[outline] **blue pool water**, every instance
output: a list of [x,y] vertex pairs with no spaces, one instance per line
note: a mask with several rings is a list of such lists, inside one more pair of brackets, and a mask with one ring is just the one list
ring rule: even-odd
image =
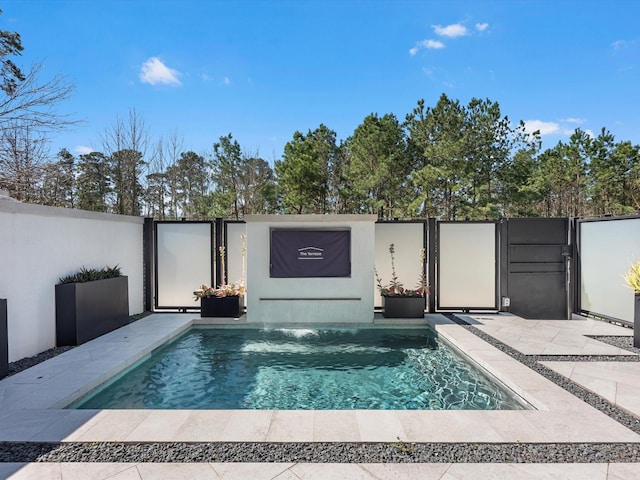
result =
[[524,409],[523,404],[509,391],[491,380],[436,338],[436,332],[427,328],[298,329],[205,328],[192,329],[156,351],[147,359],[77,404],[74,408],[91,409],[115,408],[120,409],[423,409]]

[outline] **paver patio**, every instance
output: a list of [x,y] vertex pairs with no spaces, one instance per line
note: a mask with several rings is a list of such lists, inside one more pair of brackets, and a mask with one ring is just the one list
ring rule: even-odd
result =
[[[640,444],[640,436],[459,325],[440,315],[426,315],[426,320],[443,337],[527,400],[536,409],[521,411],[268,411],[62,410],[79,392],[86,393],[124,366],[130,365],[159,345],[200,319],[192,314],[155,314],[0,382],[0,441],[127,442],[320,442],[476,442],[480,443],[553,442],[624,442]],[[511,463],[485,464],[239,464],[129,464],[35,463],[24,465],[0,463],[0,476],[14,473],[14,478],[275,478],[279,479],[348,478],[639,478],[640,463],[519,464]],[[584,335],[633,335],[631,329],[580,317],[570,321],[530,320],[503,314],[463,316],[475,327],[525,355],[634,355],[629,351],[594,340]],[[635,386],[640,375],[640,362],[562,362],[546,361],[542,364],[640,417],[640,404]]]

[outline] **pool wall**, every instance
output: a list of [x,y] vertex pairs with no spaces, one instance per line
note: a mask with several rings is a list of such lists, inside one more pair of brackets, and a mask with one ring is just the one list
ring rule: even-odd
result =
[[[373,319],[374,292],[371,288],[371,280],[374,276],[375,240],[375,227],[376,215],[252,215],[246,217],[247,229],[247,323],[371,323]],[[272,228],[329,229],[349,228],[351,232],[351,276],[336,278],[271,278],[269,266],[270,250],[270,233]]]

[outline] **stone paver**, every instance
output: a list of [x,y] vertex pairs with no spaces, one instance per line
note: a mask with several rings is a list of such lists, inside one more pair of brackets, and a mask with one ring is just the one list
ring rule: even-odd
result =
[[97,463],[92,464],[72,463],[59,464],[51,463],[40,463],[24,464],[0,463],[0,478],[8,478],[12,480],[84,480],[89,478],[93,480],[180,480],[184,479],[213,480],[331,480],[400,480],[404,479],[427,480],[458,480],[462,479],[487,480],[627,480],[640,478],[640,464],[587,464],[583,463],[563,464],[478,464],[470,463],[452,464],[448,463],[428,464],[293,464],[265,463],[251,464],[189,463],[185,464],[157,463],[134,464],[122,463]]
[[[232,411],[60,410],[61,406],[88,391],[120,369],[131,364],[199,319],[185,314],[153,315],[12,377],[0,381],[0,441],[274,441],[339,441],[498,442],[640,442],[639,436],[461,327],[438,315],[426,316],[439,335],[519,394],[536,408],[522,411],[320,411]],[[214,464],[14,464],[0,463],[0,478],[120,478],[124,479],[187,478],[351,479],[416,478],[552,478],[609,479],[640,478],[640,464]],[[527,355],[630,355],[628,351],[590,339],[584,335],[633,335],[630,329],[582,318],[566,321],[525,320],[511,315],[468,315],[477,328]],[[608,362],[544,362],[545,365],[635,414],[640,415],[637,387],[640,376],[640,363]]]

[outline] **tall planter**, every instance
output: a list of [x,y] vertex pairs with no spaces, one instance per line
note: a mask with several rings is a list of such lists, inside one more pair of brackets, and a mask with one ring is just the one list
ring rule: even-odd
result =
[[634,314],[634,347],[640,347],[640,293],[635,293]]
[[128,284],[128,276],[111,278],[81,283],[73,283],[59,284],[55,286],[56,304],[56,346],[73,345],[79,345],[110,332],[127,324],[129,319]]
[[241,301],[239,296],[235,296],[217,297],[214,296],[210,297],[201,297],[201,317],[231,317],[236,318],[240,317]]
[[8,373],[8,342],[7,299],[0,299],[0,378],[5,377]]
[[386,318],[420,318],[424,317],[425,307],[425,297],[419,296],[384,295],[383,295],[382,299],[383,315]]

